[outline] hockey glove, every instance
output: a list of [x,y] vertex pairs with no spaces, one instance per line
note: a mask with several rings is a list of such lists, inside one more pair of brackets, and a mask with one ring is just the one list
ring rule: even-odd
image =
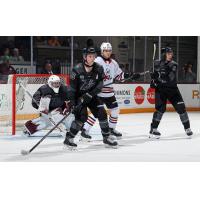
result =
[[70,112],[71,112],[72,108],[72,105],[70,101],[65,101],[65,103],[63,107],[63,113],[61,114],[65,115]]
[[82,109],[82,104],[79,104],[75,106],[72,106],[72,112],[74,115],[79,114],[80,114],[80,113]]
[[142,76],[138,73],[133,73],[131,78],[134,80],[136,80],[140,78]]

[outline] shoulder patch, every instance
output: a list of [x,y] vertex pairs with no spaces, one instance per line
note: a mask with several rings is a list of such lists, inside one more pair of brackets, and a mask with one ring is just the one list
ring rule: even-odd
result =
[[76,75],[76,74],[73,70],[70,75],[70,79],[73,80],[75,79]]

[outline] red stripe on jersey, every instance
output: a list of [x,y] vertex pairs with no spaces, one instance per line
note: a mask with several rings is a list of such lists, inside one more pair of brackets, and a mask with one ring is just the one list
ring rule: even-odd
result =
[[92,120],[88,118],[87,122],[93,124],[94,126],[95,121],[92,121]]

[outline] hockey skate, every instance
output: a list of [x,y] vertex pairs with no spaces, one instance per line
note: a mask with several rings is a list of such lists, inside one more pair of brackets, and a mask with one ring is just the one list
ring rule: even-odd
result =
[[103,142],[105,145],[105,147],[118,148],[118,144],[116,140],[116,137],[112,135],[108,135],[110,136],[103,136]]
[[80,141],[83,141],[90,142],[92,138],[87,132],[84,128],[81,132],[81,136]]
[[151,138],[160,139],[161,133],[156,129],[151,128],[150,132],[148,133],[150,133],[149,138]]
[[67,132],[66,137],[63,143],[64,145],[64,150],[66,148],[70,150],[75,150],[77,146],[78,145],[74,143],[74,138],[70,137],[70,136]]
[[185,131],[188,137],[191,138],[193,134],[193,133],[190,128],[186,129],[185,130]]
[[29,137],[31,134],[24,125],[23,134],[24,136]]
[[110,129],[110,133],[116,137],[118,138],[116,139],[121,139],[122,135],[120,132],[115,129],[111,128]]

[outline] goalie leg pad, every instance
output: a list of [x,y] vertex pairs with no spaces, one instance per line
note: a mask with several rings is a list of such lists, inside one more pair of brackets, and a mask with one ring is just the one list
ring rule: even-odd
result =
[[26,122],[24,126],[25,126],[26,129],[31,135],[38,131],[38,125],[35,124],[30,120]]
[[[75,120],[75,118],[73,114],[69,114],[69,116],[64,120],[62,124],[64,125],[66,130],[69,130],[73,121]],[[64,115],[59,112],[55,113],[56,112],[52,113],[51,112],[52,119],[56,124],[61,120],[63,119]]]

